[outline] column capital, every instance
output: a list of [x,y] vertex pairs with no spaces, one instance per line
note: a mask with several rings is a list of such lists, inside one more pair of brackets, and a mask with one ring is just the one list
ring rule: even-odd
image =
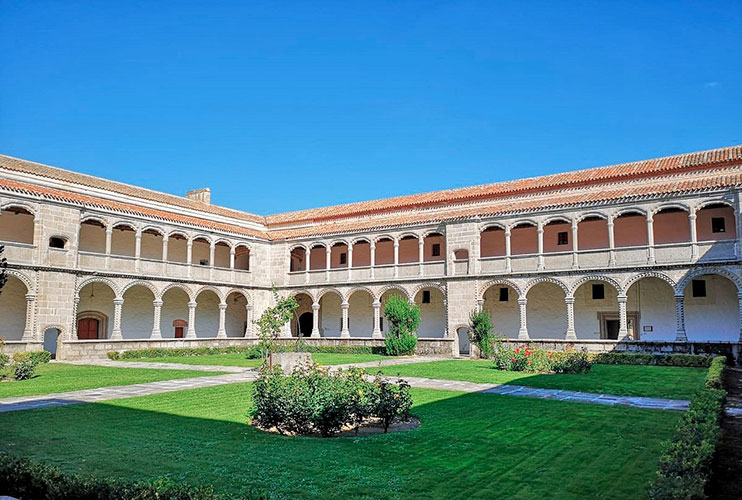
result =
[[[33,294],[26,294],[25,297],[27,302],[31,302],[35,300],[36,298],[37,297]],[[78,296],[78,300],[79,302],[79,298]]]
[[542,235],[543,235],[544,231],[544,229],[542,225],[539,225],[537,229],[537,234]]
[[124,299],[123,298],[117,297],[118,298],[114,298],[113,301],[114,305],[123,305],[124,301]]
[[575,302],[575,297],[573,296],[565,296],[565,298],[564,300],[566,304],[574,304]]
[[320,304],[317,302],[316,302],[312,304],[311,307],[313,311],[318,311],[320,308]]
[[375,308],[379,308],[381,305],[381,304],[380,300],[375,300],[372,302],[372,306]]
[[161,307],[163,304],[164,303],[163,300],[159,299],[155,299],[153,302],[154,307]]
[[518,297],[517,303],[520,305],[526,305],[527,303],[527,298],[523,297],[519,298]]
[[195,309],[197,306],[198,305],[197,302],[193,301],[189,301],[187,305],[188,305],[189,309]]
[[252,311],[253,309],[253,305],[248,303],[246,305],[246,310],[248,311]]
[[226,302],[222,302],[218,304],[218,308],[221,310],[226,310],[228,306]]
[[684,299],[684,295],[682,294],[677,294],[679,295],[674,295],[676,302],[682,302]]
[[393,246],[396,248],[400,247],[399,246],[399,241],[395,239],[393,243]]
[[478,298],[480,299],[476,299],[478,300],[476,301],[479,306],[483,306],[485,302],[486,301],[482,298]]
[[192,247],[193,245],[193,241],[190,239],[188,239],[186,243],[187,247]]
[[349,307],[349,302],[345,301],[344,300],[341,304],[341,308],[344,309],[348,309]]
[[626,303],[628,298],[626,295],[618,295],[617,298],[617,302],[622,303]]

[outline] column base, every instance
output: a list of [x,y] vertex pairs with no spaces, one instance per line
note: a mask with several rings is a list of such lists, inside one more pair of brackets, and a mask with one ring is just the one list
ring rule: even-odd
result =
[[217,333],[217,337],[215,337],[221,339],[225,339],[227,338],[226,331],[219,331]]
[[150,337],[151,340],[160,340],[162,339],[161,332],[160,330],[153,330]]
[[518,333],[518,340],[530,340],[529,335],[527,330],[520,329]]
[[573,341],[577,340],[576,331],[572,330],[573,331],[567,331],[565,335],[565,340],[569,341]]
[[375,331],[374,333],[373,331],[372,338],[375,339],[382,339],[384,338],[381,332],[382,331]]
[[189,340],[196,339],[197,337],[195,331],[191,331],[193,332],[187,332],[185,337],[184,338],[184,339]]
[[676,336],[675,341],[683,342],[687,342],[688,340],[687,335],[685,331],[678,331],[677,333],[676,331]]
[[351,338],[349,331],[341,331],[340,339],[341,338],[347,339]]
[[319,330],[313,330],[311,333],[310,338],[321,338],[321,336],[319,332]]
[[122,332],[120,331],[113,331],[111,336],[110,339],[111,340],[122,340]]

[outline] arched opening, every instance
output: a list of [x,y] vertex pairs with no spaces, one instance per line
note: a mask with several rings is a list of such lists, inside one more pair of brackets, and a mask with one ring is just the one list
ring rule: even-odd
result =
[[30,244],[34,244],[34,215],[26,209],[21,207],[8,207],[0,211],[0,241]]
[[55,328],[47,328],[43,334],[43,349],[51,353],[52,359],[56,359],[58,348],[58,342],[60,334],[59,329]]
[[372,337],[374,325],[373,306],[373,298],[370,293],[364,290],[355,290],[348,299],[349,305],[348,315],[349,319],[349,328],[351,337],[355,337],[368,338]]
[[728,205],[719,203],[707,205],[697,211],[696,225],[698,241],[704,241],[727,240],[736,238],[736,227],[733,207]]
[[291,250],[290,255],[290,272],[301,271],[307,271],[306,262],[306,257],[307,251],[302,247],[298,247]]
[[331,250],[331,259],[330,263],[332,268],[348,268],[348,247],[346,243],[339,242],[332,245]]
[[141,251],[140,255],[142,259],[154,260],[159,261],[163,260],[163,239],[164,237],[162,232],[152,228],[142,231],[141,244]]
[[469,257],[469,251],[466,249],[458,249],[454,250],[454,260],[457,261],[468,261]]
[[134,257],[135,256],[136,236],[136,232],[134,228],[127,224],[121,223],[114,226],[111,238],[111,255]]
[[636,212],[627,212],[618,216],[614,220],[614,239],[615,247],[627,247],[646,246],[648,243],[646,218],[643,214]]
[[375,266],[386,265],[394,264],[394,241],[390,238],[385,237],[376,241],[375,248]]
[[247,327],[247,300],[243,294],[238,292],[231,292],[226,299],[227,307],[225,313],[225,326],[227,337],[244,337]]
[[533,339],[565,339],[567,325],[565,293],[561,287],[551,282],[540,282],[529,289],[527,293],[526,320],[529,337]]
[[79,241],[78,247],[80,251],[104,254],[106,250],[106,226],[101,221],[93,219],[89,219],[82,222],[80,226]]
[[66,247],[67,241],[65,238],[52,236],[54,237],[49,237],[49,248],[58,249],[65,249]]
[[673,207],[662,209],[653,216],[653,222],[654,244],[666,244],[686,242],[690,242],[690,228],[688,216],[688,212],[680,208]]
[[214,267],[219,268],[226,269],[230,269],[230,258],[231,248],[229,244],[223,241],[220,241],[215,244],[214,249]]
[[484,229],[480,234],[480,253],[481,257],[489,257],[504,256],[506,252],[505,235],[504,229],[494,226]]
[[388,325],[384,316],[385,307],[387,303],[391,297],[396,296],[401,298],[405,300],[409,300],[407,294],[403,290],[395,288],[390,288],[383,293],[380,298],[380,329],[382,333],[388,331]]
[[6,340],[21,340],[26,326],[26,295],[28,291],[24,282],[12,275],[7,275],[7,281],[0,294],[0,337]]
[[469,328],[465,327],[459,327],[457,330],[457,336],[458,350],[459,356],[463,356],[467,357],[471,355],[470,343],[469,334]]
[[421,338],[440,338],[445,337],[446,327],[446,315],[444,303],[445,298],[443,294],[438,288],[422,288],[415,296],[415,304],[420,307],[420,324],[416,335]]
[[[189,314],[188,304],[190,300],[188,293],[179,287],[171,287],[162,296],[161,318],[160,323],[161,336],[164,338],[183,338],[187,334],[187,330]],[[183,336],[178,337],[179,334]]]
[[[312,310],[313,299],[308,295],[304,293],[299,293],[294,295],[296,302],[297,300],[298,306],[291,320],[290,330],[293,337],[301,337],[306,333],[306,329],[302,329],[300,319],[302,315],[309,313],[309,318],[313,320],[313,308]],[[309,324],[309,333],[305,336],[310,336],[313,325]]]
[[484,301],[483,310],[489,314],[495,332],[509,338],[517,338],[518,334],[520,317],[519,315],[518,294],[516,290],[507,284],[497,284],[489,287],[485,292],[483,297]]
[[557,219],[551,221],[544,225],[543,230],[543,247],[544,253],[562,252],[571,251],[572,247],[571,227],[571,223],[561,219]]
[[446,248],[445,243],[445,239],[441,233],[431,233],[424,237],[424,262],[435,261],[441,261],[445,260]]
[[187,263],[187,243],[188,239],[185,235],[178,233],[174,233],[169,236],[168,243],[168,250],[167,261],[175,263]]
[[192,249],[192,264],[198,266],[203,266],[205,267],[210,266],[210,241],[203,237],[198,237],[193,240]]
[[195,325],[196,337],[201,338],[212,338],[217,336],[219,325],[219,308],[220,298],[214,291],[206,289],[200,292],[196,298]]
[[[577,339],[595,339],[618,340],[620,322],[616,289],[609,282],[597,280],[582,283],[574,293],[574,325]],[[627,325],[631,339],[635,333],[638,320],[635,311],[628,311],[627,316]]]
[[419,247],[418,238],[413,235],[406,235],[399,240],[398,257],[398,262],[402,264],[407,263],[414,263],[419,262]]
[[101,282],[92,282],[85,285],[79,292],[79,298],[77,319],[77,338],[81,340],[98,339],[104,339],[112,337],[113,321],[108,320],[114,318],[114,303],[115,293],[108,284]]
[[353,245],[353,258],[352,267],[365,267],[370,266],[370,242],[366,240],[358,240]]
[[235,261],[234,265],[235,269],[239,270],[250,271],[250,249],[245,245],[237,245],[235,248]]
[[150,338],[152,333],[154,322],[154,307],[153,302],[155,299],[153,292],[147,287],[143,285],[133,285],[126,290],[123,295],[124,301],[121,314],[121,324],[122,338],[127,339],[143,339]]
[[581,220],[578,224],[578,251],[608,248],[610,247],[608,228],[608,223],[606,219],[596,216],[589,216]]
[[637,324],[635,328],[635,338],[650,341],[671,341],[676,339],[676,306],[673,287],[665,280],[652,277],[646,277],[638,280],[629,287],[627,294],[627,310],[636,312],[637,318]]
[[313,324],[313,312],[305,312],[299,316],[299,335],[296,336],[306,337],[310,337],[312,332]]
[[738,290],[735,284],[729,279],[723,276],[714,274],[709,274],[694,277],[688,282],[684,290],[684,309],[686,333],[689,341],[719,341],[736,342],[739,338]]
[[310,266],[310,270],[322,270],[326,269],[326,262],[327,256],[326,247],[322,245],[318,244],[311,247],[310,252],[310,258],[309,262]]
[[524,222],[517,225],[511,229],[511,255],[534,254],[538,252],[538,240],[537,227],[531,223],[527,222]]
[[319,301],[320,306],[319,313],[319,326],[322,337],[340,337],[342,328],[342,306],[341,308],[342,299],[340,295],[333,291],[328,291],[322,295]]

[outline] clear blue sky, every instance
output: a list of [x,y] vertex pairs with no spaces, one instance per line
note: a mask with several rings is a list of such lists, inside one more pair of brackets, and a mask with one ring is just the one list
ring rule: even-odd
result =
[[742,143],[742,1],[538,2],[455,1],[385,2],[131,1],[64,1],[4,0],[0,2],[0,152],[176,194],[204,186],[212,187],[212,202],[261,214],[504,180]]

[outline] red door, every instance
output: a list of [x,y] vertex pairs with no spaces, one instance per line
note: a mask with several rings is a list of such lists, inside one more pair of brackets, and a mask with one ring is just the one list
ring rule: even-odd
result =
[[84,318],[80,320],[79,319],[77,331],[78,339],[82,340],[91,339],[97,339],[98,335],[99,321],[94,318]]
[[184,336],[184,328],[179,326],[177,327],[175,327],[175,338],[183,338]]

